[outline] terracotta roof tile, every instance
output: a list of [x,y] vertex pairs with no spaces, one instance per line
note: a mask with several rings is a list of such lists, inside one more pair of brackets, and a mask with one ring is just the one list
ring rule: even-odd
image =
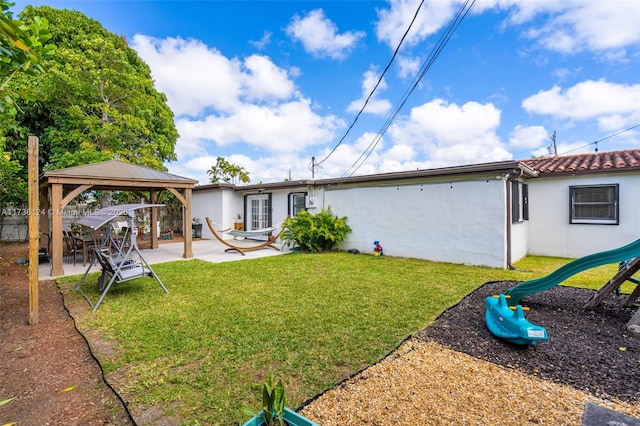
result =
[[613,170],[640,170],[640,148],[628,149],[630,150],[607,152],[589,153],[573,155],[540,158],[521,160],[522,163],[544,175],[575,173],[583,173]]

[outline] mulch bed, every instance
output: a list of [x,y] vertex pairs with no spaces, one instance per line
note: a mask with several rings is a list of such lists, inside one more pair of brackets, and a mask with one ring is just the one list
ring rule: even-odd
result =
[[520,346],[494,338],[484,325],[484,301],[487,296],[503,292],[518,283],[508,282],[494,282],[486,284],[467,296],[458,304],[442,314],[436,323],[419,333],[416,337],[433,340],[444,346],[496,364],[520,370],[532,375],[581,390],[603,398],[613,397],[626,402],[640,402],[640,335],[626,330],[626,325],[636,309],[622,307],[628,296],[612,294],[593,310],[586,310],[582,308],[594,293],[590,290],[560,286],[522,298],[521,303],[532,308],[526,314],[528,321],[547,328],[549,340],[538,343],[534,346]]

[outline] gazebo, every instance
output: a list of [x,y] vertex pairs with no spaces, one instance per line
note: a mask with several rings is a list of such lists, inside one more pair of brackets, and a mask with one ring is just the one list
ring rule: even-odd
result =
[[[88,189],[101,190],[148,191],[150,195],[150,203],[156,204],[160,193],[165,190],[174,194],[183,206],[184,259],[193,257],[191,232],[187,232],[191,227],[192,191],[196,184],[195,180],[117,160],[103,162],[45,172],[40,180],[41,194],[40,207],[51,219],[51,230],[48,220],[40,220],[40,232],[50,235],[52,264],[51,276],[59,276],[64,274],[63,263],[63,212],[65,207],[80,194]],[[158,248],[158,236],[155,226],[150,226],[151,249]],[[158,216],[156,206],[151,211],[151,223],[155,224]]]

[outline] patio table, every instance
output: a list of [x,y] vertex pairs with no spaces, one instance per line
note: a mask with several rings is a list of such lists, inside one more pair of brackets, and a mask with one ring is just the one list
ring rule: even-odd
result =
[[77,244],[81,245],[82,249],[83,257],[83,266],[85,266],[88,257],[89,249],[93,248],[94,244],[94,236],[91,234],[78,234],[73,236]]

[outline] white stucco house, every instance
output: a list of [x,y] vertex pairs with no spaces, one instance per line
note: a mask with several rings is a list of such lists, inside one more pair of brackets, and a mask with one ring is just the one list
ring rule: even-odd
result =
[[[528,254],[573,257],[618,247],[640,238],[640,148],[622,151],[490,163],[332,179],[304,180],[241,186],[218,184],[196,186],[193,192],[193,215],[203,221],[207,216],[222,227],[231,227],[238,214],[242,215],[246,230],[257,229],[278,224],[288,216],[295,216],[302,208],[314,213],[329,208],[339,216],[346,216],[353,231],[341,248],[369,252],[373,250],[373,241],[380,240],[386,255],[418,258],[439,261],[506,268]],[[205,226],[203,238],[213,237]]]

